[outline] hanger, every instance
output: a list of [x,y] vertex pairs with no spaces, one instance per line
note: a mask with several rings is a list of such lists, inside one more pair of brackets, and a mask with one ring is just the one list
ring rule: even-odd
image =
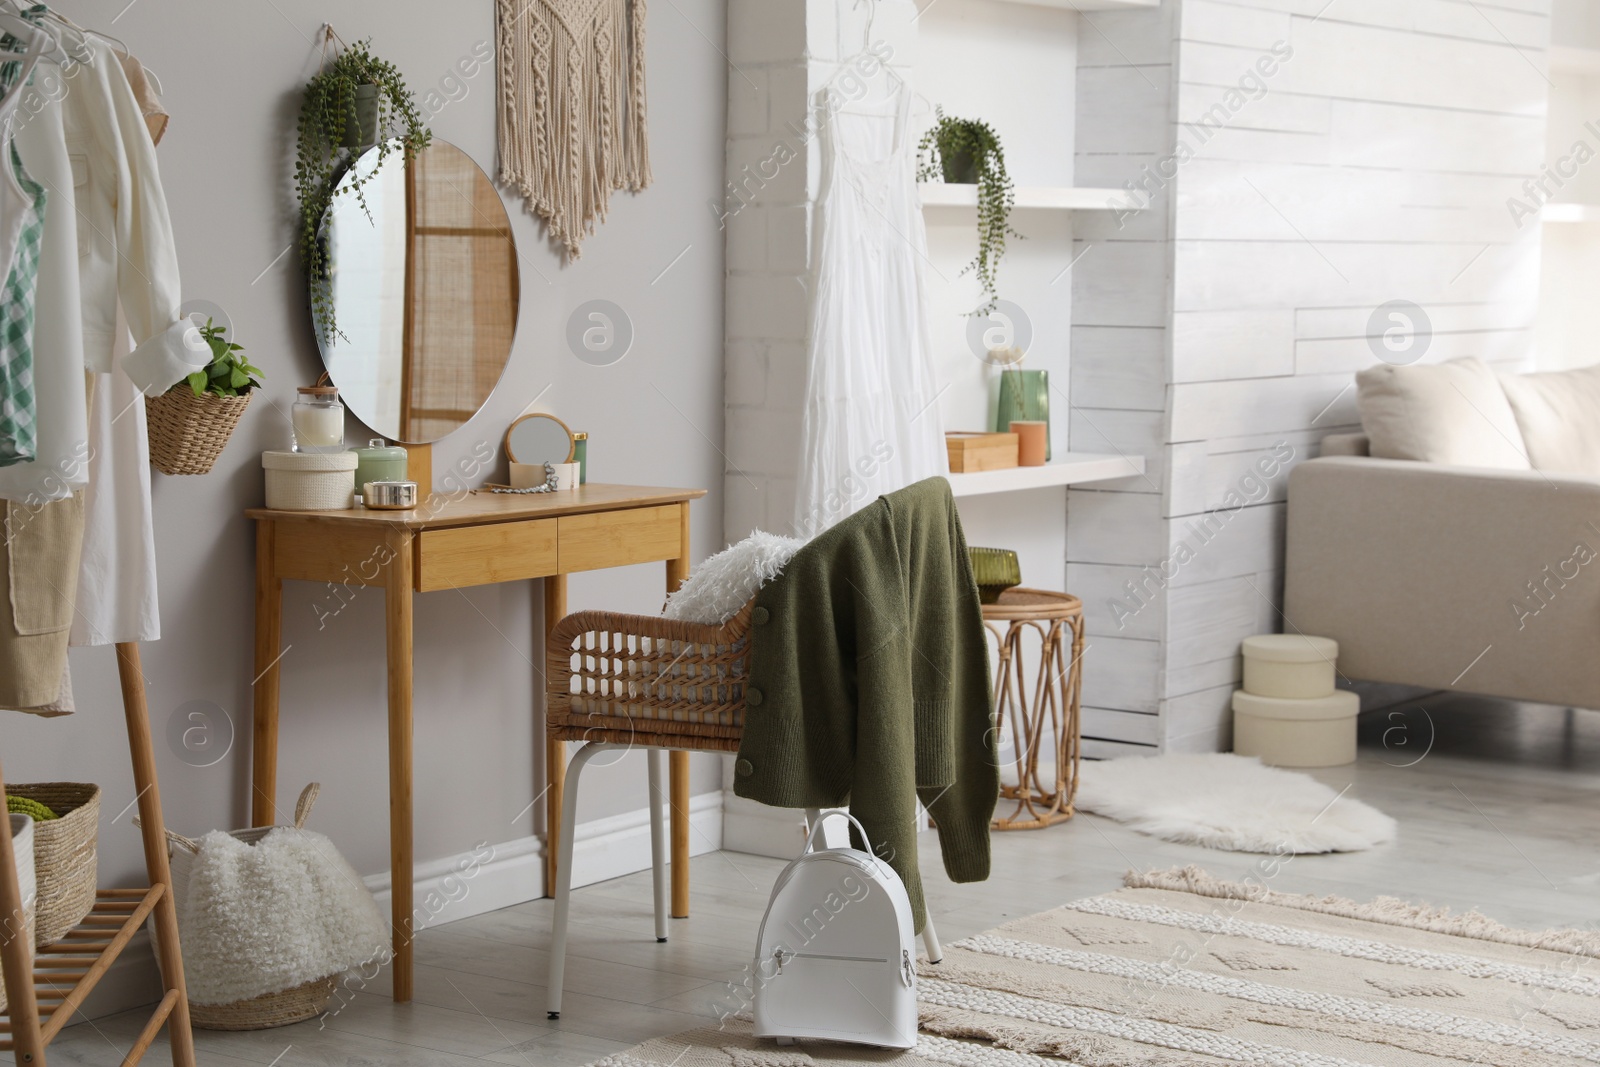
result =
[[40,58],[62,65],[72,62],[58,36],[49,29],[31,22],[6,9],[15,5],[7,4],[0,7],[0,28],[27,45],[27,51],[32,52],[37,45],[44,44],[44,48],[40,50]]
[[893,91],[898,93],[906,89],[906,83],[890,66],[872,51],[873,40],[872,31],[875,22],[877,0],[856,0],[852,9],[859,9],[863,2],[868,6],[868,16],[863,31],[861,48],[855,53],[841,60],[841,67],[851,64],[856,60],[869,54],[879,61],[880,68],[890,81]]

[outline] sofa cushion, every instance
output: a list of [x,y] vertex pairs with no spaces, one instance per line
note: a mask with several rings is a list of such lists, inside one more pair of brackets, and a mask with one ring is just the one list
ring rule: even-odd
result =
[[1438,364],[1401,366],[1379,365],[1357,373],[1358,404],[1371,456],[1462,466],[1528,470],[1530,465],[1516,417],[1493,371],[1481,360],[1469,357]]
[[1600,476],[1600,364],[1579,369],[1523,375],[1502,375],[1500,381],[1521,432],[1531,464],[1536,470]]

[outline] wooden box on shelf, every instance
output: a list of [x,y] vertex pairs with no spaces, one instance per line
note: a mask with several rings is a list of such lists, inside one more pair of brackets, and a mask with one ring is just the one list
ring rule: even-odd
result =
[[968,432],[953,431],[945,433],[949,465],[951,473],[967,473],[1018,467],[1019,462],[1019,436],[1014,433]]

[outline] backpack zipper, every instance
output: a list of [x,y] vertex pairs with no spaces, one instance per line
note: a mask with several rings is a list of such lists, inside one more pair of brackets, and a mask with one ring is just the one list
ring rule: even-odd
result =
[[774,949],[773,957],[777,964],[777,974],[782,975],[785,961],[797,959],[806,959],[861,963],[873,963],[880,964],[889,962],[887,958],[875,957],[862,957],[826,954],[785,952],[782,948]]

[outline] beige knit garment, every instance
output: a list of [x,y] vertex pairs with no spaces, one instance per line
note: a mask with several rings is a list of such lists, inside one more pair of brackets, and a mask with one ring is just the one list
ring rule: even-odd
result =
[[606,216],[612,190],[642,190],[652,181],[648,156],[644,69],[645,0],[497,0],[500,92],[498,138],[501,181],[517,188],[572,259],[581,255],[580,244]]

